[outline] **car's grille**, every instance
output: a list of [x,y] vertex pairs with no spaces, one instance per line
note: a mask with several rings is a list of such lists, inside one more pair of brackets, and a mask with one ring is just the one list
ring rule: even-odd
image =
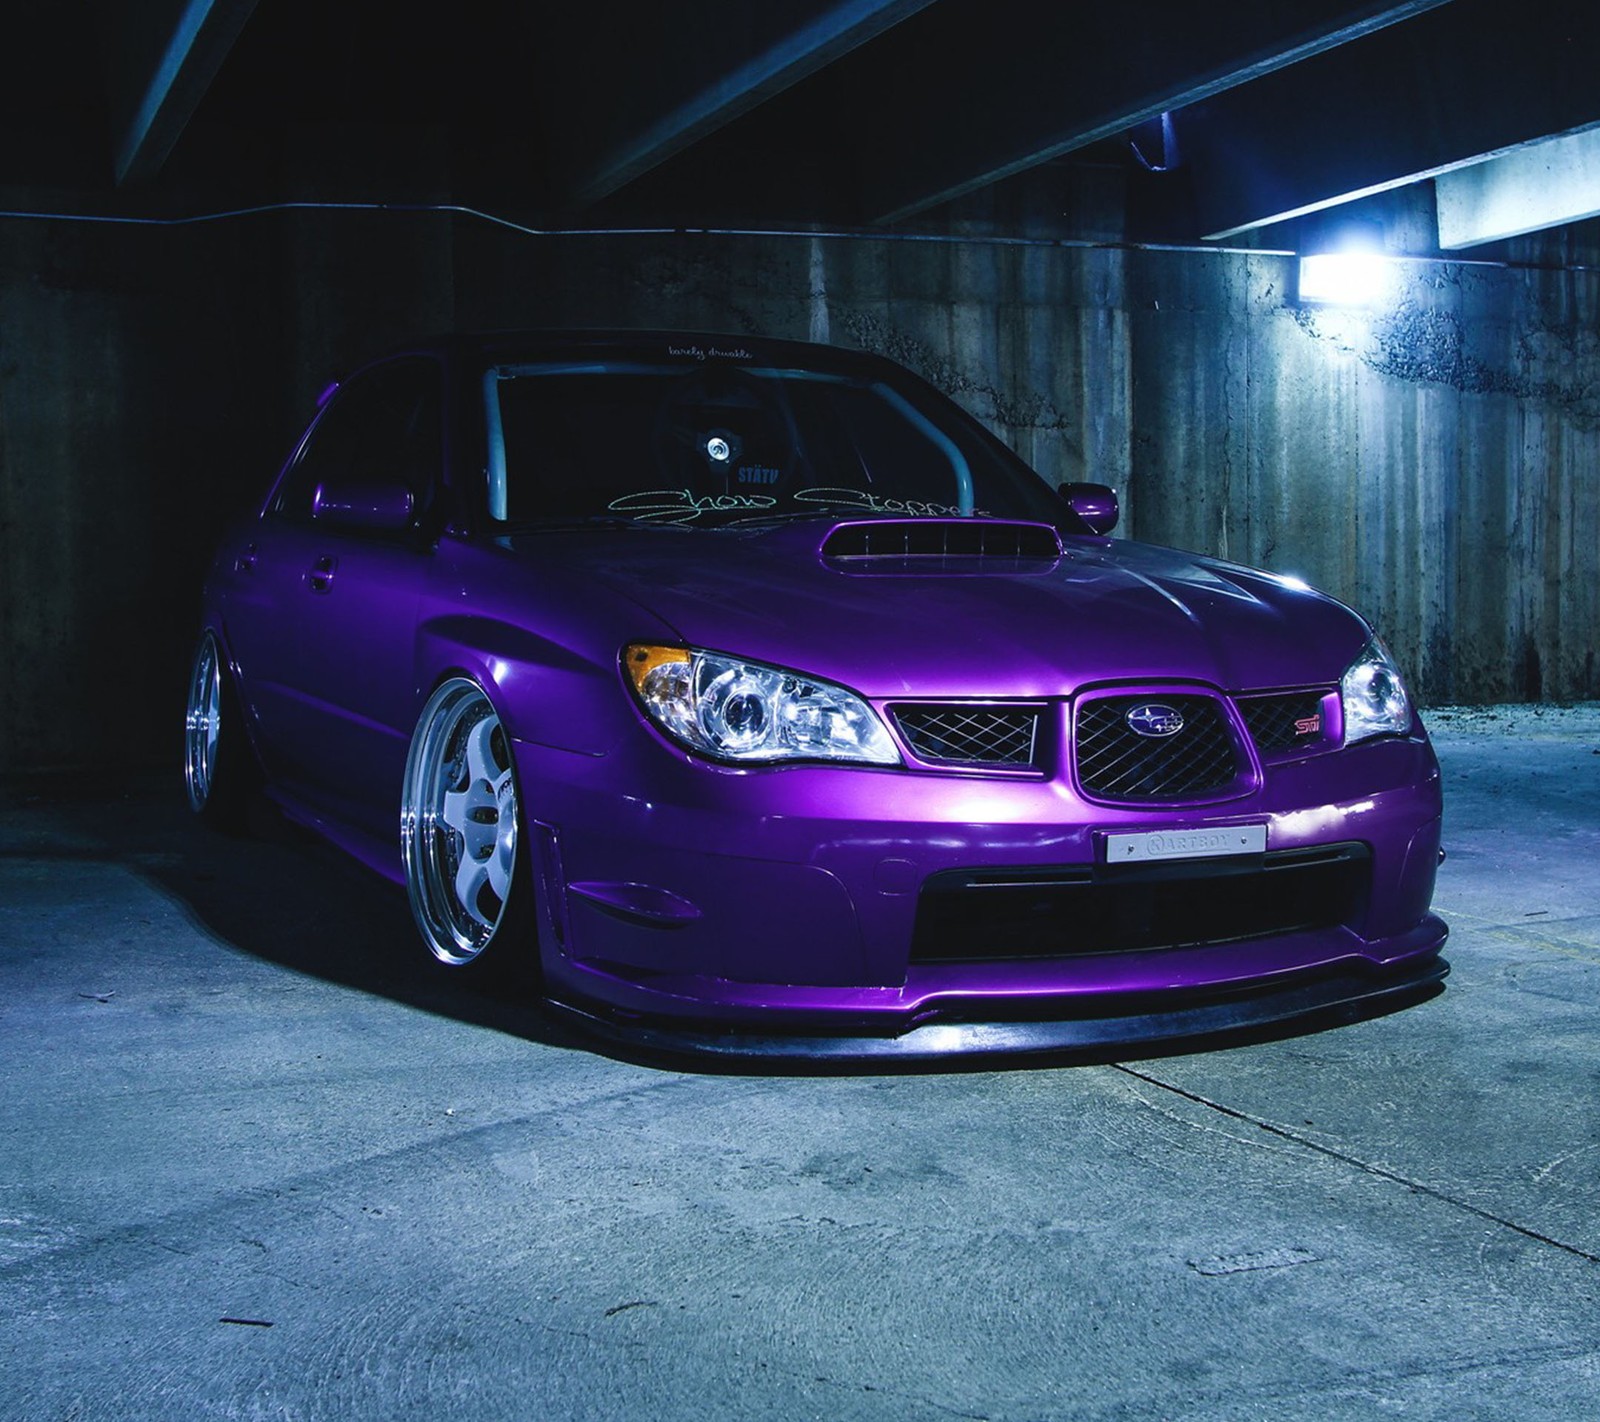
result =
[[1278,752],[1311,748],[1322,740],[1324,731],[1323,700],[1328,691],[1321,689],[1239,698],[1237,704],[1256,747],[1263,756],[1270,756]]
[[[1101,697],[1081,703],[1077,713],[1074,743],[1079,782],[1087,793],[1102,800],[1134,802],[1168,802],[1216,796],[1236,783],[1243,769],[1220,702],[1208,696],[1163,694]],[[1139,734],[1129,725],[1128,716],[1143,706],[1176,712],[1183,722],[1180,730],[1166,735]]]
[[911,953],[914,962],[1055,958],[1206,945],[1361,922],[1371,875],[1366,847],[1354,844],[1268,854],[1261,860],[1216,861],[1199,870],[1196,862],[1126,871],[1089,869],[946,872],[930,877],[920,894]]
[[894,707],[894,720],[911,751],[922,761],[935,764],[1024,768],[1034,764],[1040,708],[1034,707],[932,705]]

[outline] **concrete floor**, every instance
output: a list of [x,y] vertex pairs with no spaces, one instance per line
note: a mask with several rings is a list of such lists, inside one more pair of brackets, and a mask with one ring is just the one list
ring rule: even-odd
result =
[[920,1419],[1560,1419],[1600,1415],[1600,705],[1565,710],[1438,712],[1432,718],[1447,777],[1447,862],[1436,902],[1453,926],[1449,990],[1408,1012],[1315,1035],[1126,1064],[880,1075],[702,1074],[608,1057],[551,1022],[423,970],[403,899],[314,845],[218,840],[191,823],[174,785],[13,785],[0,800],[0,1420],[719,1418]]

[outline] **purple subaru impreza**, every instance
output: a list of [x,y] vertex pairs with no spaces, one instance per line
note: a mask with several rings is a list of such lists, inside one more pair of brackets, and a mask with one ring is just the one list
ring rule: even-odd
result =
[[1397,1007],[1437,991],[1446,926],[1428,911],[1441,849],[1437,761],[1391,657],[1361,617],[1292,579],[1111,538],[1118,501],[1103,485],[1050,487],[962,411],[907,371],[876,357],[784,341],[638,333],[449,337],[374,363],[328,394],[260,510],[227,533],[209,579],[186,716],[186,785],[195,810],[225,826],[255,790],[407,889],[421,939],[441,965],[531,969],[548,1000],[598,1030],[649,1045],[728,1052],[916,1056],[975,1050],[1104,1049],[1316,1015],[1337,1019]]

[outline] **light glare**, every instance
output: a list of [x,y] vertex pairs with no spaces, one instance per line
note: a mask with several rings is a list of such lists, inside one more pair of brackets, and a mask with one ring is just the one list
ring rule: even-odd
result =
[[1371,306],[1386,297],[1393,287],[1394,267],[1392,260],[1378,253],[1361,250],[1307,255],[1300,259],[1299,294],[1301,302],[1355,306]]

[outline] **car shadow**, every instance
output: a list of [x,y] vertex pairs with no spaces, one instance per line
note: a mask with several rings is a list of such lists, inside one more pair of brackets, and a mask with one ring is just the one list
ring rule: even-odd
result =
[[530,988],[443,970],[421,948],[404,891],[284,819],[265,802],[250,806],[248,834],[235,836],[212,831],[189,810],[178,775],[141,774],[107,782],[104,777],[51,777],[47,782],[10,778],[0,789],[0,851],[39,860],[111,862],[135,874],[181,910],[202,932],[223,945],[290,971],[534,1042],[561,1048],[588,1045],[577,1031],[548,1012]]
[[575,1050],[657,1070],[681,1073],[752,1076],[912,1075],[1046,1069],[1152,1060],[1286,1040],[1393,1013],[1439,994],[1442,984],[1429,984],[1409,997],[1334,1009],[1304,1018],[1137,1048],[1001,1053],[908,1060],[704,1055],[631,1044],[590,1032],[544,1002],[531,982],[442,969],[421,948],[404,891],[283,818],[265,801],[251,807],[248,835],[215,833],[190,812],[177,775],[140,774],[109,785],[101,776],[35,782],[13,778],[0,787],[0,811],[7,826],[29,825],[21,846],[14,828],[0,834],[0,850],[38,859],[116,862],[150,883],[217,942],[284,969],[547,1047]]

